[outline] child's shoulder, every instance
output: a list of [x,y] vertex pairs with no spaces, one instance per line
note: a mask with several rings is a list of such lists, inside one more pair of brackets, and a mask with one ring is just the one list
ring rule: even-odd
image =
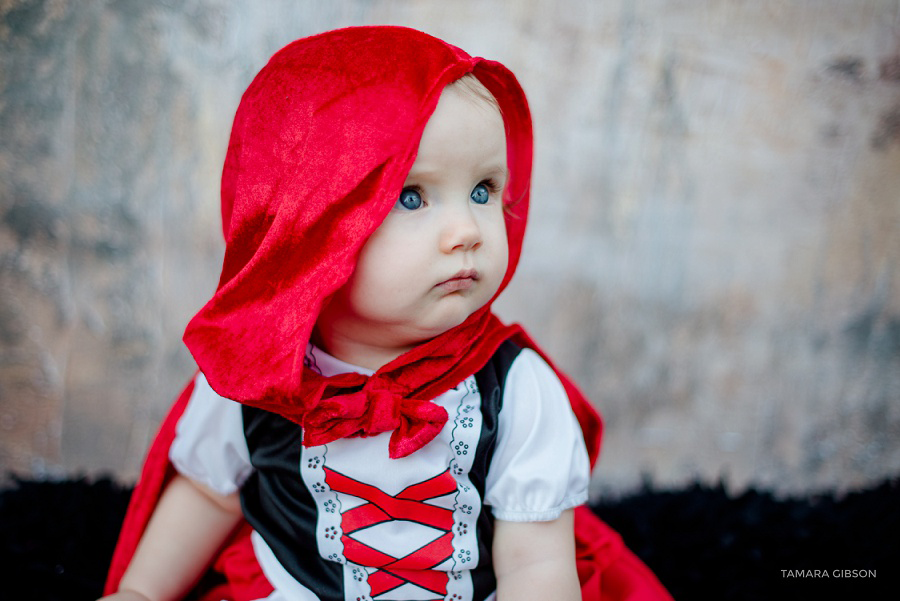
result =
[[568,399],[561,381],[551,366],[533,349],[521,346],[511,340],[506,340],[495,352],[490,360],[475,376],[477,383],[483,392],[495,385],[502,389],[504,397],[524,395],[536,399],[542,399],[553,404],[568,404]]

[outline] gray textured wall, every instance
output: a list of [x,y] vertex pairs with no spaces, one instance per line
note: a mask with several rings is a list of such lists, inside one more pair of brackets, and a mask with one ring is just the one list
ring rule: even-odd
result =
[[660,485],[725,477],[736,489],[752,483],[785,492],[860,486],[900,471],[900,0],[555,2],[518,0],[389,2],[70,1],[1,0],[0,16],[0,470],[35,475],[111,472],[131,480],[166,406],[194,368],[179,339],[186,322],[213,290],[222,251],[219,239],[218,176],[233,112],[243,89],[269,55],[292,39],[343,25],[391,22],[419,27],[472,52],[501,60],[519,75],[533,105],[537,139],[533,218],[519,275],[497,308],[507,318],[522,321],[594,398],[607,419],[606,448],[596,475],[598,488],[629,489],[646,473]]

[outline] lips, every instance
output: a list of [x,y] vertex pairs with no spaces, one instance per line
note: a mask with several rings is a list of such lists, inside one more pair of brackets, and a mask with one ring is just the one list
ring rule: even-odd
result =
[[452,277],[437,284],[437,287],[450,292],[461,291],[470,289],[479,279],[479,273],[474,269],[465,269],[459,271]]

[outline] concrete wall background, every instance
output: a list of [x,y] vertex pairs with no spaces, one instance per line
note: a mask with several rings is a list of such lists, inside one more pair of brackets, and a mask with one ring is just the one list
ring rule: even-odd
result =
[[214,289],[222,253],[217,202],[219,171],[234,110],[245,85],[273,52],[295,38],[350,24],[393,23],[419,27],[475,53],[503,61],[519,76],[533,105],[537,142],[532,220],[520,271],[497,310],[506,318],[522,321],[595,400],[607,419],[607,441],[595,480],[600,489],[626,490],[647,474],[658,486],[724,478],[736,489],[753,484],[784,492],[854,488],[900,472],[900,0],[558,2],[533,0],[288,2],[0,0],[0,471],[40,476],[109,472],[133,480],[156,425],[194,366],[179,340],[184,325]]

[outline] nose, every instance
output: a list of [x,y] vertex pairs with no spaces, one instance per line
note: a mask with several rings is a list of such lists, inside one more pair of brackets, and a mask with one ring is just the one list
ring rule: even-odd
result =
[[470,203],[466,203],[447,211],[441,233],[440,247],[442,252],[449,253],[457,251],[468,251],[477,249],[482,244],[482,236],[481,229],[471,208]]

